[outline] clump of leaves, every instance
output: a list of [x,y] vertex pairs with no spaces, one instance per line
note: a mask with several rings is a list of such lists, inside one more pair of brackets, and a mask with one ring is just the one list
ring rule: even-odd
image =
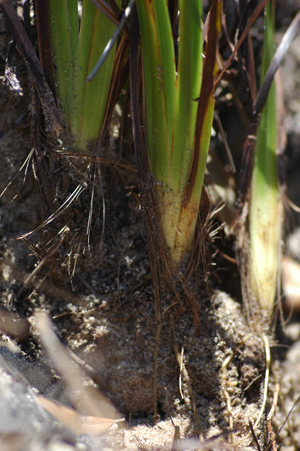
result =
[[[99,137],[103,124],[107,107],[108,96],[110,87],[115,53],[116,43],[112,48],[104,63],[92,81],[87,81],[87,77],[98,60],[116,27],[114,23],[99,9],[89,0],[83,0],[80,21],[79,17],[79,2],[75,0],[49,0],[49,12],[52,50],[55,69],[55,78],[59,100],[61,104],[65,121],[74,139],[73,146],[76,150],[83,152],[87,151],[89,144],[94,144]],[[117,8],[121,5],[121,0],[115,2]]]
[[137,0],[137,8],[141,33],[145,122],[145,134],[149,154],[150,170],[153,175],[161,228],[172,259],[177,265],[183,260],[187,253],[191,252],[194,241],[207,156],[209,146],[214,109],[214,80],[218,67],[216,63],[217,42],[221,29],[221,1],[214,0],[210,13],[204,60],[202,45],[202,0],[179,1],[179,27],[178,64],[176,64],[174,45],[176,38],[173,34],[167,3],[163,1],[152,2],[148,0]]

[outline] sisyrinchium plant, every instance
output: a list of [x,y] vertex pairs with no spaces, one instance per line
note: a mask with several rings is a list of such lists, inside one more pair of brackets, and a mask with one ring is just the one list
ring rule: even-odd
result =
[[153,174],[157,197],[161,229],[173,260],[178,265],[191,250],[194,240],[212,125],[214,109],[214,79],[217,70],[216,53],[218,39],[221,29],[221,1],[213,0],[209,20],[205,50],[203,50],[202,15],[202,0],[179,1],[178,62],[173,45],[177,38],[172,33],[167,1],[163,0],[136,0],[141,36],[146,140],[149,152],[150,170]]
[[[107,108],[107,102],[110,86],[116,45],[114,45],[105,62],[92,81],[87,81],[87,77],[95,65],[116,27],[114,23],[99,9],[89,0],[83,0],[81,5],[81,14],[79,18],[79,0],[49,0],[51,40],[58,97],[62,108],[65,121],[73,137],[73,147],[77,150],[83,152],[87,151],[89,144],[94,144],[99,137]],[[116,0],[115,5],[120,6],[122,0]]]
[[[250,295],[255,297],[266,312],[270,315],[273,309],[277,286],[278,265],[282,220],[282,204],[278,186],[277,163],[277,118],[275,79],[271,86],[261,115],[257,133],[250,197],[249,226],[250,243],[249,276]],[[263,52],[262,70],[261,77],[263,81],[274,54],[274,27],[275,13],[274,2],[268,2],[266,7]]]
[[[238,247],[241,251],[240,265],[242,276],[242,287],[244,291],[244,300],[249,313],[251,313],[251,305],[259,309],[266,319],[268,325],[273,311],[278,283],[278,274],[283,216],[283,209],[281,192],[279,188],[277,155],[278,147],[277,126],[278,116],[276,82],[274,76],[292,41],[299,32],[300,28],[300,11],[295,17],[282,39],[274,54],[274,27],[275,1],[266,2],[262,68],[261,73],[261,86],[254,100],[248,130],[248,136],[244,144],[242,168],[243,171],[240,178],[239,211],[242,212],[239,219],[240,225],[238,236]],[[245,223],[247,217],[248,231]]]

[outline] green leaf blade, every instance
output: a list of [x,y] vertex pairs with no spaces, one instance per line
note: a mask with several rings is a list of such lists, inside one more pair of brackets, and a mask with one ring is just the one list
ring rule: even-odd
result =
[[178,185],[179,191],[182,190],[187,180],[192,159],[194,136],[198,104],[194,99],[199,98],[202,78],[202,32],[201,28],[202,12],[202,1],[196,0],[191,0],[190,2],[180,1],[181,14],[180,12],[179,30],[180,34],[179,51],[178,74],[176,98],[176,113],[174,132],[174,144],[172,158],[172,167],[174,175],[174,180]]
[[158,181],[164,185],[169,183],[170,179],[170,157],[172,141],[173,123],[175,92],[175,69],[173,45],[170,32],[170,24],[165,1],[152,3],[147,0],[137,0],[137,7],[139,18],[141,34],[144,80],[146,106],[147,142],[149,150],[152,171]]
[[49,0],[50,14],[50,23],[52,47],[54,58],[54,62],[56,69],[56,79],[58,86],[58,92],[67,122],[73,109],[74,85],[75,61],[75,57],[77,49],[78,21],[78,13],[77,0]]
[[[101,11],[94,6],[90,0],[83,0],[81,25],[78,40],[78,46],[76,62],[76,69],[74,85],[74,106],[70,120],[73,135],[75,139],[74,146],[80,150],[85,152],[89,143],[94,143],[98,138],[100,134],[106,109],[115,52],[115,45],[102,67],[91,82],[86,82],[86,77],[95,65],[104,49],[114,30],[115,26]],[[120,7],[121,0],[116,1]]]
[[[252,294],[258,301],[266,313],[270,316],[272,312],[277,288],[278,259],[281,231],[282,206],[278,186],[277,161],[276,151],[277,147],[277,124],[276,91],[275,81],[273,81],[261,115],[260,122],[258,127],[251,187],[251,198],[249,224],[250,234],[250,258],[249,283]],[[266,9],[262,70],[262,82],[271,62],[274,52],[274,25],[273,12],[269,2]]]

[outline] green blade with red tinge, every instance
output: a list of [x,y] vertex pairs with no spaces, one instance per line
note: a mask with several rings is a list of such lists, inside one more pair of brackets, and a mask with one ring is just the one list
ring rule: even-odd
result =
[[[202,32],[201,28],[202,12],[202,0],[179,1],[179,57],[177,74],[174,56],[174,46],[166,0],[137,0],[137,5],[141,34],[144,80],[146,128],[146,135],[151,164],[151,169],[157,181],[156,189],[159,201],[158,206],[160,212],[161,226],[174,261],[179,263],[185,254],[190,251],[193,243],[210,137],[214,106],[213,91],[216,66],[216,50],[220,27],[220,2],[215,0],[212,7],[206,54],[206,68],[202,80]],[[199,102],[194,101],[200,96]]]

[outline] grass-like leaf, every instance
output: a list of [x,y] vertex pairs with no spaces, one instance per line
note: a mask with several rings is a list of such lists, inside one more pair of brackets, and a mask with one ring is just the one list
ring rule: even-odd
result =
[[49,0],[50,12],[50,24],[52,47],[54,64],[56,68],[56,79],[58,86],[58,94],[67,122],[69,121],[71,112],[73,108],[74,90],[74,79],[76,59],[78,34],[78,13],[77,0]]
[[[278,260],[281,231],[282,209],[278,185],[276,148],[277,144],[277,124],[276,91],[275,81],[273,81],[261,115],[257,133],[251,188],[249,223],[250,233],[250,254],[249,283],[251,294],[258,300],[265,311],[271,314],[273,309],[277,284]],[[266,9],[263,51],[262,76],[262,81],[270,64],[274,53],[274,2],[268,2]]]

